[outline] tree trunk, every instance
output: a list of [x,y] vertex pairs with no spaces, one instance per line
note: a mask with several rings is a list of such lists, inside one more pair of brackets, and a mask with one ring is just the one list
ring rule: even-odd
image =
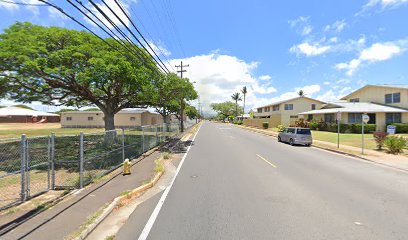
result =
[[113,112],[107,111],[105,112],[104,113],[104,117],[105,129],[106,131],[115,130],[114,116],[115,114]]
[[236,99],[236,116],[235,114],[236,118],[238,114],[238,104],[237,103],[238,101]]
[[180,112],[180,122],[181,132],[184,132],[184,102],[185,101],[181,100],[181,104],[180,107],[181,105],[180,109],[181,107]]
[[[244,97],[243,110],[243,114],[245,114],[245,105],[246,97],[244,93]],[[242,114],[242,116],[243,116],[243,115]]]

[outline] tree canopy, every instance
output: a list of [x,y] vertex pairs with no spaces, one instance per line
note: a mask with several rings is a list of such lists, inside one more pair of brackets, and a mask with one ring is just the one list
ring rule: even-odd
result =
[[[228,102],[217,103],[213,103],[210,105],[213,110],[218,113],[217,114],[218,118],[223,119],[223,120],[235,114],[236,107],[235,103],[234,103],[230,101],[226,101]],[[239,111],[238,113],[239,115],[242,111],[242,109],[241,109],[236,110]]]
[[[114,114],[125,108],[145,106],[150,102],[149,97],[154,90],[152,79],[161,78],[160,74],[153,70],[158,68],[148,62],[146,53],[144,61],[125,51],[119,52],[114,50],[108,45],[92,34],[84,31],[78,31],[55,27],[47,27],[18,22],[6,29],[0,36],[0,84],[5,82],[19,86],[10,93],[11,98],[20,102],[27,102],[38,101],[50,105],[83,106],[94,105],[104,112],[105,120],[105,129],[109,130],[114,129]],[[111,45],[120,49],[122,46],[112,39],[104,39]]]

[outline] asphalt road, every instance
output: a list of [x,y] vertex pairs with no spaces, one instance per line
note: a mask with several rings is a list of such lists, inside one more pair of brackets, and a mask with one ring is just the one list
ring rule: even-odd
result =
[[[232,126],[207,122],[202,126],[188,155],[148,235],[148,239],[189,239],[355,239],[408,239],[408,174],[391,169],[317,149],[297,146],[293,147],[276,141],[276,139],[258,134]],[[124,228],[118,235],[119,239],[136,239],[147,220],[140,221],[142,215],[133,214]],[[159,196],[145,205],[150,215]],[[135,213],[144,211],[139,208]]]

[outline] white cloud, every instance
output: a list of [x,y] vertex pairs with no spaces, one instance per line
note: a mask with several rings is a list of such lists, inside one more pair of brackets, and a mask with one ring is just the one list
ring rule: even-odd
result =
[[266,80],[260,80],[260,78],[266,79],[270,79],[270,75],[264,75],[260,77],[255,77],[253,72],[258,66],[259,62],[246,62],[234,56],[220,54],[215,52],[211,53],[192,57],[184,59],[175,59],[170,61],[171,65],[179,65],[181,60],[186,64],[190,64],[185,74],[192,82],[196,82],[194,85],[199,93],[204,113],[212,112],[209,105],[215,102],[231,101],[231,95],[235,92],[240,92],[243,86],[247,86],[248,92],[246,99],[246,107],[247,111],[255,105],[268,102],[267,94],[275,93],[277,91],[269,82],[265,83]]
[[369,7],[373,7],[377,5],[381,5],[383,7],[388,7],[400,5],[405,3],[408,2],[408,0],[369,0],[369,2],[364,6]]
[[323,82],[324,85],[328,85],[332,84],[328,81]]
[[370,15],[368,14],[367,14],[370,9],[377,8],[377,9],[380,8],[380,12],[388,9],[392,9],[404,4],[406,4],[408,1],[408,0],[369,0],[362,8],[360,11],[355,14],[355,16],[361,16]]
[[[114,0],[105,0],[106,4],[110,7],[109,8],[103,3],[99,3],[94,4],[97,5],[101,10],[102,11],[110,18],[113,23],[119,27],[123,27],[124,25],[129,26],[129,21],[126,16],[122,11],[120,7],[116,4]],[[87,6],[104,24],[110,28],[114,28],[112,24],[98,11],[96,7],[95,7],[90,3],[88,3]],[[126,10],[127,12],[130,6],[122,2],[121,6]],[[84,20],[91,24],[95,26],[95,24],[90,20],[86,17],[84,15]],[[89,14],[90,17],[96,22],[100,24],[98,19]],[[115,12],[118,17],[117,17],[108,9],[110,8],[114,12]],[[122,24],[122,22],[118,19],[122,20],[124,24]],[[129,12],[126,13],[130,16]]]
[[335,33],[339,33],[344,30],[347,25],[347,24],[344,19],[343,20],[339,20],[335,21],[332,25],[326,25],[324,29],[324,31],[329,31],[331,30],[335,32]]
[[50,17],[56,19],[61,19],[65,20],[69,18],[63,14],[58,10],[52,7],[48,7],[49,18]]
[[304,54],[305,55],[308,57],[315,56],[323,54],[328,51],[331,47],[329,46],[321,46],[321,45],[317,43],[313,44],[310,44],[306,42],[293,46],[290,48],[290,52],[294,53],[298,55]]
[[308,35],[313,31],[313,27],[310,23],[310,18],[311,17],[301,16],[294,20],[289,20],[288,22],[291,28],[292,28],[296,29],[296,32],[301,35],[304,36]]
[[361,61],[362,60],[373,61],[382,61],[387,60],[400,53],[401,53],[402,49],[398,46],[392,43],[374,43],[370,48],[363,50],[360,56]]
[[0,8],[4,8],[10,11],[20,10],[19,9],[19,5],[14,4],[5,2],[0,2]]
[[272,79],[273,78],[269,75],[263,75],[258,78],[263,81],[268,81]]
[[[171,54],[171,52],[165,47],[163,43],[159,42],[160,43],[156,44],[151,41],[149,41],[149,44],[154,51],[159,56],[170,56]],[[146,45],[146,49],[148,49],[149,53],[153,55],[153,53],[150,48]]]
[[[0,2],[0,8],[4,8],[9,11],[13,12],[21,9],[21,8],[25,9],[29,11],[36,16],[38,16],[40,12],[38,6],[34,6],[37,5],[42,5],[43,3],[37,0],[19,0],[21,1],[8,0],[9,2]],[[11,3],[10,2],[17,2],[25,4],[33,4],[31,5],[19,5]]]
[[320,85],[316,84],[312,85],[310,85],[302,87],[295,88],[296,93],[300,91],[301,90],[303,90],[305,95],[310,96],[315,95],[313,94],[318,93],[321,89]]
[[404,51],[402,47],[398,45],[398,42],[390,42],[386,43],[376,43],[369,47],[361,51],[358,58],[354,59],[347,63],[340,63],[335,65],[336,70],[346,70],[346,74],[351,77],[355,72],[361,65],[362,63],[366,62],[371,63],[375,62],[388,60]]

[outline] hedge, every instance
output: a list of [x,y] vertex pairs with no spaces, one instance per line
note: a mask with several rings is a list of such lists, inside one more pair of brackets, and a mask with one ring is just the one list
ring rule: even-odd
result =
[[394,123],[390,124],[396,126],[396,133],[408,133],[408,123]]
[[[336,132],[338,131],[338,127],[337,123],[328,123],[322,122],[324,121],[318,122],[313,121],[309,123],[309,125],[312,130],[325,131],[332,132]],[[361,133],[362,131],[362,124],[360,123],[357,123],[353,124],[340,124],[340,132],[343,133]],[[376,124],[365,124],[364,127],[365,131],[363,132],[368,133],[372,133],[376,131]]]

